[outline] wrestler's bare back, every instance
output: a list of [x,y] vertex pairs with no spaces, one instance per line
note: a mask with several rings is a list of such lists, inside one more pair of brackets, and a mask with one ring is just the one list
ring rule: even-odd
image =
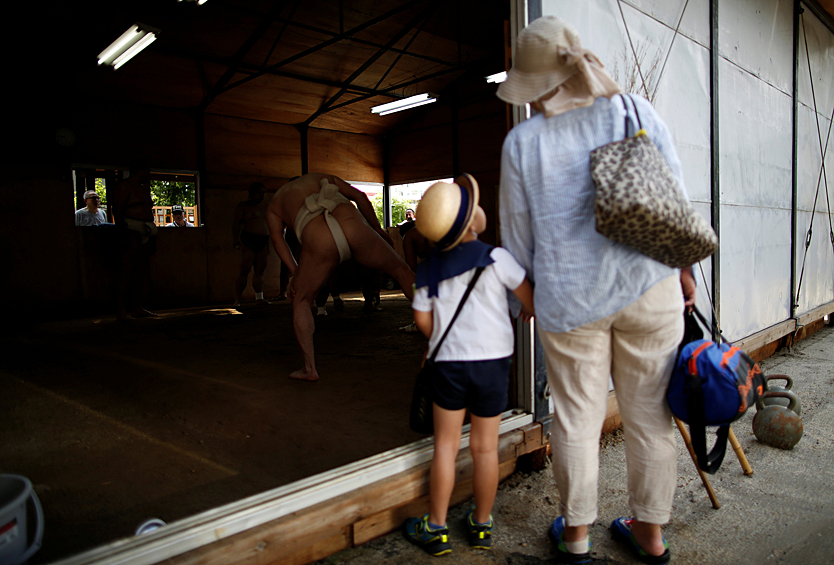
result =
[[318,173],[310,173],[287,183],[280,188],[271,199],[268,208],[268,213],[278,216],[286,227],[293,229],[296,216],[305,200],[309,195],[318,193],[321,189],[321,180],[326,179],[331,183],[336,184],[336,176]]

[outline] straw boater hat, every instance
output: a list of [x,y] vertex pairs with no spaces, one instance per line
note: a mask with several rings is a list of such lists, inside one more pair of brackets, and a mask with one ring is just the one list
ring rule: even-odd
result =
[[535,101],[549,94],[559,96],[558,87],[565,85],[564,103],[568,103],[569,98],[575,99],[579,96],[584,96],[592,100],[600,96],[610,97],[621,91],[619,85],[607,74],[601,62],[594,53],[582,47],[579,35],[571,25],[554,16],[544,16],[535,20],[522,30],[517,39],[513,64],[506,81],[500,84],[496,96],[510,104],[521,105]]
[[470,174],[463,174],[455,179],[454,183],[438,182],[429,187],[418,204],[416,212],[416,229],[429,240],[435,242],[438,248],[442,250],[448,250],[458,245],[472,224],[479,199],[479,189],[476,181]]

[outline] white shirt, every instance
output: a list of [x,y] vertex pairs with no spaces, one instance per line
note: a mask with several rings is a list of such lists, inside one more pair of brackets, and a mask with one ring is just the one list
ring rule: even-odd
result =
[[[515,290],[525,279],[525,271],[507,250],[496,246],[489,255],[495,262],[484,269],[437,355],[436,361],[474,361],[498,359],[512,355],[514,350],[514,337],[509,312],[507,290]],[[413,310],[433,313],[433,330],[428,349],[433,352],[446,329],[475,271],[473,269],[455,277],[441,281],[438,287],[439,296],[428,298],[428,286],[417,288],[412,303]]]

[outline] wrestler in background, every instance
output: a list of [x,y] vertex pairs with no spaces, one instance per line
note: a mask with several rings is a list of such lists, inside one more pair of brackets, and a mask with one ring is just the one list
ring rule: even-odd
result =
[[[320,379],[315,367],[313,342],[314,324],[312,308],[316,295],[337,265],[353,256],[360,264],[386,272],[398,282],[409,300],[413,297],[414,274],[394,249],[389,235],[379,224],[372,206],[366,195],[336,176],[319,173],[310,173],[288,182],[277,191],[269,204],[267,218],[272,243],[281,260],[289,267],[292,277],[288,287],[288,296],[292,300],[294,329],[304,360],[304,367],[290,374],[291,378],[313,381]],[[302,245],[297,264],[284,238],[284,228],[292,228]]]
[[249,186],[249,199],[238,204],[235,211],[233,227],[233,246],[240,251],[240,262],[237,277],[235,283],[235,299],[234,308],[240,307],[242,294],[247,285],[249,271],[254,265],[254,272],[252,283],[255,293],[256,304],[267,304],[268,302],[263,296],[263,275],[267,266],[269,251],[269,230],[266,220],[266,213],[268,204],[265,200],[266,187],[261,183],[256,181]]
[[150,273],[150,257],[156,252],[156,237],[157,229],[153,220],[153,203],[150,190],[150,169],[145,163],[136,163],[130,167],[130,174],[128,178],[119,182],[114,192],[112,206],[113,216],[119,238],[120,270],[118,289],[117,319],[122,321],[140,317],[156,316],[156,314],[141,307]]

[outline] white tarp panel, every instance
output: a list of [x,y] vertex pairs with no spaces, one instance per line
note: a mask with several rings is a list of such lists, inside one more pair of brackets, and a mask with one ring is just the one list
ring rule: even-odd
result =
[[719,40],[721,59],[719,67],[720,203],[721,274],[720,287],[721,321],[726,337],[731,340],[740,339],[790,317],[790,260],[792,189],[792,93],[793,54],[791,4],[764,0],[753,0],[745,2],[719,2]]
[[721,56],[761,79],[786,93],[792,93],[793,75],[793,33],[792,18],[793,2],[773,0],[725,0],[719,2],[719,52]]
[[[799,292],[797,312],[801,314],[834,299],[834,246],[830,238],[830,221],[834,222],[829,213],[829,203],[834,204],[834,141],[834,133],[830,133],[832,111],[834,111],[834,90],[830,81],[834,73],[834,35],[807,9],[800,20],[798,67],[798,93],[797,202],[796,264],[797,276],[802,276]],[[827,200],[825,178],[822,174],[821,156],[827,145],[826,158],[826,171],[829,183]],[[806,255],[805,244],[809,227],[813,229]],[[811,212],[815,208],[814,219],[811,225]],[[808,58],[812,64],[809,74]],[[816,101],[817,115],[813,109]],[[807,39],[808,55],[805,48]]]
[[784,320],[790,316],[790,243],[792,176],[792,102],[789,96],[729,62],[722,60],[720,66],[719,99],[721,243],[720,319],[727,339],[736,340]]

